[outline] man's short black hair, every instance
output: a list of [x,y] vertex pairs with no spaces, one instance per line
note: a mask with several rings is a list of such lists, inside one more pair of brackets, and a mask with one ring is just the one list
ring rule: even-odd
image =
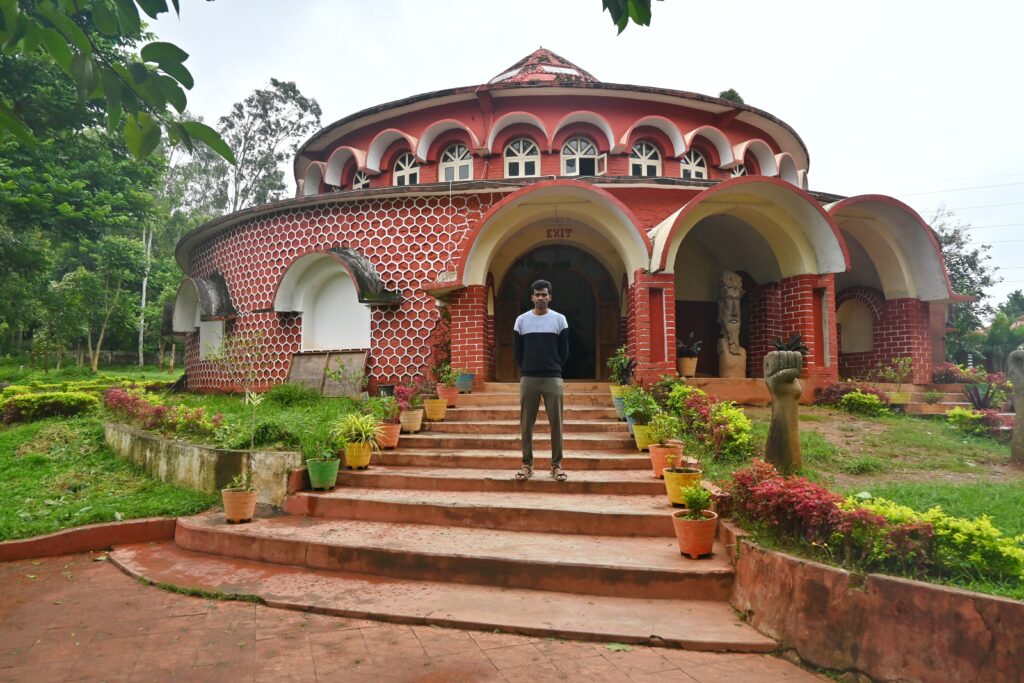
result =
[[550,295],[552,287],[550,282],[546,280],[540,279],[532,283],[530,289],[532,293],[543,289],[547,289]]

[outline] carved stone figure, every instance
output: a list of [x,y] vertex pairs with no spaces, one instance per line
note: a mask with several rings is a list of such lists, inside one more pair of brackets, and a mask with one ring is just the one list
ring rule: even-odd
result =
[[774,465],[782,472],[787,474],[799,469],[802,463],[798,421],[798,404],[802,389],[799,378],[802,368],[803,355],[798,351],[773,351],[765,355],[764,362],[764,378],[772,397],[772,412],[765,452],[766,461]]
[[725,271],[721,275],[718,306],[718,319],[722,332],[718,342],[719,376],[725,378],[744,378],[746,374],[746,350],[740,344],[741,309],[740,301],[743,294],[742,281],[737,272]]
[[1007,360],[1007,376],[1013,386],[1015,417],[1011,445],[1011,461],[1018,464],[1024,465],[1024,349],[1018,348],[1010,353]]

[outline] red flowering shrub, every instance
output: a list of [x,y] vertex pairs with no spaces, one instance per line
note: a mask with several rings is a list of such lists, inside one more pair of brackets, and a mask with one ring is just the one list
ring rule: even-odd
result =
[[104,393],[104,406],[118,417],[141,426],[145,429],[196,435],[210,435],[223,422],[223,415],[219,413],[209,418],[201,406],[193,409],[186,406],[177,406],[169,407],[149,400],[140,393],[119,388],[111,388]]
[[884,405],[888,407],[889,401],[888,395],[874,386],[865,382],[847,381],[829,384],[815,389],[815,404],[819,405],[838,406],[845,395],[855,392],[877,396]]

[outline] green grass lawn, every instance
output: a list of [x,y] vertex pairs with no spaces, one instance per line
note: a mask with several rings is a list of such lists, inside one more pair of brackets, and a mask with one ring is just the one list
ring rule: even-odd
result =
[[67,381],[87,381],[100,376],[125,377],[142,381],[175,381],[181,376],[181,372],[168,373],[153,366],[147,366],[141,369],[136,366],[100,366],[98,373],[93,374],[87,366],[78,367],[66,362],[59,371],[51,368],[48,372],[28,366],[23,359],[0,359],[0,382],[6,382],[15,384],[36,381],[46,383],[57,383]]
[[84,524],[154,516],[173,516],[197,513],[215,504],[220,498],[160,482],[108,450],[104,443],[102,421],[94,416],[74,419],[53,419],[0,429],[0,540],[30,537]]

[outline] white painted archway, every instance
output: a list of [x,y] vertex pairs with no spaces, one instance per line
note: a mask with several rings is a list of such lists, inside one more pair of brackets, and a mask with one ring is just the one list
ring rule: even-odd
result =
[[337,257],[328,253],[313,253],[299,258],[285,273],[274,300],[274,311],[302,313],[302,338],[301,347],[302,351],[323,350],[360,349],[370,347],[371,310],[359,301],[356,285],[349,272]]

